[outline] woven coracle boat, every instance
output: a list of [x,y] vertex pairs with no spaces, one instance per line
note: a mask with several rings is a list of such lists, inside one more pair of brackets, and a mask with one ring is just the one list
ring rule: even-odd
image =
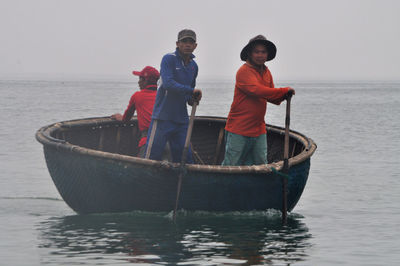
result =
[[[196,163],[186,165],[184,169],[177,164],[134,157],[138,151],[137,146],[140,134],[135,116],[129,123],[123,123],[107,118],[90,118],[60,122],[39,129],[36,134],[37,140],[43,144],[46,163],[51,176],[61,196],[70,207],[78,213],[123,212],[136,210],[149,211],[172,211],[175,206],[179,171],[185,171],[181,189],[178,209],[220,212],[276,209],[280,210],[282,206],[282,177],[272,169],[281,170],[283,165],[284,128],[267,125],[268,160],[270,164],[253,166],[220,166],[224,156],[224,128],[226,119],[219,117],[200,117],[195,118],[191,142]],[[289,173],[287,189],[287,208],[290,212],[298,201],[305,187],[310,167],[310,159],[316,148],[316,144],[309,138],[295,131],[290,131],[290,144]]]

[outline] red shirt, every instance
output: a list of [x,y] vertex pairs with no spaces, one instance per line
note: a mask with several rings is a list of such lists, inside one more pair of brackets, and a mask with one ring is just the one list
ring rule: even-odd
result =
[[244,136],[255,137],[266,133],[266,127],[264,119],[267,107],[267,101],[271,102],[275,104],[280,104],[283,100],[288,91],[288,88],[275,88],[274,85],[272,76],[268,68],[265,67],[262,74],[256,69],[247,63],[240,67],[236,75],[236,81],[233,102],[228,117],[225,129],[230,132]]
[[[123,117],[123,121],[127,121],[131,119],[136,109],[137,111],[138,125],[140,131],[148,130],[151,120],[152,113],[156,95],[157,91],[157,85],[149,85],[144,89],[134,93],[131,97],[127,108],[124,113]],[[139,141],[139,147],[146,143],[146,136]],[[154,87],[154,90],[150,89]]]

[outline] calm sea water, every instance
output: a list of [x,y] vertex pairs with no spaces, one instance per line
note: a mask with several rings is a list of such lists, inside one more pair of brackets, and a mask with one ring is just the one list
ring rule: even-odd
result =
[[[156,265],[263,265],[400,265],[400,82],[288,82],[277,85],[290,85],[298,91],[292,101],[291,128],[303,133],[316,141],[318,148],[312,159],[308,184],[286,227],[281,226],[280,213],[275,211],[239,213],[179,213],[177,224],[172,223],[168,213],[142,213],[138,212],[118,214],[76,215],[61,199],[47,171],[41,145],[33,138],[36,130],[45,125],[58,121],[87,117],[104,116],[123,111],[137,85],[135,81],[107,80],[77,80],[45,79],[41,80],[3,79],[0,83],[0,227],[0,265],[123,265],[127,264]],[[198,115],[227,116],[233,94],[233,83],[218,81],[200,82],[197,87],[203,89],[204,97],[198,109]],[[269,105],[266,122],[283,126],[285,107]]]

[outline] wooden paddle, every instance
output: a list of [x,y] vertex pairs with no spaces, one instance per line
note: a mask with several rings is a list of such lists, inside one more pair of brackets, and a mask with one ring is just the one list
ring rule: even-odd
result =
[[186,163],[188,150],[190,145],[190,142],[193,126],[195,114],[198,103],[198,102],[195,101],[192,106],[191,114],[190,116],[188,128],[184,146],[181,163],[181,170],[179,174],[178,181],[177,190],[176,201],[174,210],[173,215],[173,220],[175,223],[176,217],[176,213],[179,201],[181,186],[183,177],[185,172],[184,169]]
[[283,175],[282,176],[282,195],[283,193],[282,202],[282,221],[283,225],[287,225],[287,184],[288,182],[287,177],[289,170],[289,165],[288,161],[289,157],[289,136],[290,114],[290,105],[291,101],[292,93],[288,93],[287,98],[286,111],[285,128],[284,149],[284,162],[282,170]]
[[153,142],[154,142],[154,138],[157,126],[157,121],[159,120],[154,120],[153,122],[151,131],[149,140],[148,145],[146,151],[145,158],[148,159],[149,159],[150,154]]

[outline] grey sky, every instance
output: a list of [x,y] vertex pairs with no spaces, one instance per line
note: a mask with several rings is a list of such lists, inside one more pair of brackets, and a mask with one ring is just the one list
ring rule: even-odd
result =
[[258,34],[263,34],[278,46],[277,58],[268,64],[274,76],[280,80],[313,79],[335,79],[400,80],[400,0],[344,0],[326,1],[318,0],[286,1],[248,1],[222,0],[182,1],[150,0],[142,1],[128,0],[124,1],[84,0],[0,0],[0,32],[1,36],[0,63],[0,77],[15,75],[117,75],[122,76],[129,75],[133,69],[140,69],[147,65],[152,65],[158,68],[163,55],[174,50],[177,32],[184,28],[193,28],[198,36],[198,47],[195,52],[199,66],[199,80],[212,77],[233,78],[237,69],[242,63],[239,58],[240,51],[250,38]]

